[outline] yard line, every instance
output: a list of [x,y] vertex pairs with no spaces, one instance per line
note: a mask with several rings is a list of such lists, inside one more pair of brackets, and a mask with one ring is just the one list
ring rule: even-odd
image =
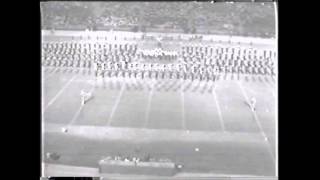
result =
[[123,83],[119,94],[113,107],[110,115],[108,119],[107,126],[111,126],[110,125],[112,121],[112,117],[113,119],[114,114],[119,103],[122,96],[123,92],[125,88],[125,83]]
[[67,127],[70,127],[78,117],[82,109],[83,109],[84,105],[80,105],[79,109],[77,110],[69,124],[68,123]]
[[182,126],[183,130],[186,130],[185,114],[185,108],[184,103],[185,105],[184,93],[183,88],[184,90],[183,81],[181,78],[182,86],[181,84],[181,89],[180,94],[181,92],[182,107]]
[[56,101],[56,100],[62,93],[69,85],[76,77],[78,75],[74,75],[64,86],[55,96],[51,99],[44,109],[43,112],[51,105]]
[[146,128],[148,124],[150,111],[151,103],[152,98],[153,94],[155,81],[154,80],[151,86],[151,89],[149,93],[147,105],[145,117],[145,121],[143,127]]
[[[262,135],[264,139],[267,139],[267,137],[263,129],[259,119],[256,113],[256,111],[252,111],[254,116],[254,119],[256,123],[258,126],[259,130]],[[239,86],[243,95],[245,98],[248,103],[249,101],[249,99],[241,83],[239,82],[236,83],[239,85]],[[275,158],[270,148],[271,148],[271,144],[270,146],[269,142],[267,142],[268,146],[268,149],[272,157],[272,160],[275,161]]]
[[225,127],[221,111],[220,106],[218,102],[218,101],[215,90],[217,85],[216,84],[215,82],[214,87],[212,91],[214,97],[218,112],[220,124],[223,132],[225,132]]
[[[244,97],[246,101],[247,102],[249,103],[250,102],[247,94],[244,90],[244,89],[241,83],[239,82],[237,82],[237,83],[241,90],[242,94]],[[265,134],[259,121],[255,118],[255,120],[261,133],[264,138],[266,137],[266,134]],[[253,111],[254,116],[256,117],[256,113],[257,112]]]
[[[66,126],[70,127],[78,118],[78,116],[79,116],[81,111],[85,105],[80,105],[79,109],[77,110],[69,124]],[[93,85],[89,92],[90,93],[92,93],[95,88],[95,85]]]

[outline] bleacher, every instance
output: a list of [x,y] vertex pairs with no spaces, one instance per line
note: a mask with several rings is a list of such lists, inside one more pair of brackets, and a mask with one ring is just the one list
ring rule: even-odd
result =
[[[89,3],[67,2],[46,2],[41,4],[42,14],[42,29],[55,29],[74,30],[79,28],[97,30],[108,30],[112,29],[117,30],[133,31],[152,32],[178,32],[185,33],[222,34],[226,33],[233,35],[261,37],[275,37],[275,29],[273,7],[273,3],[235,3],[231,4],[225,3],[195,2],[127,2],[123,3],[115,2],[93,2]],[[59,11],[59,14],[54,13]]]

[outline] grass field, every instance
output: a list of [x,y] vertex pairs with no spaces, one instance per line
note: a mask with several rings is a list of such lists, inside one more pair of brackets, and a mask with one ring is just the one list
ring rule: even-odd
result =
[[[184,172],[222,173],[226,174],[275,175],[275,84],[271,77],[242,77],[238,80],[222,76],[220,80],[214,84],[173,80],[131,79],[96,79],[93,74],[83,71],[66,71],[62,69],[43,68],[43,102],[44,152],[58,152],[62,157],[56,161],[45,159],[44,162],[80,166],[97,167],[100,159],[105,156],[118,154],[129,155],[150,154],[154,157],[167,158],[184,165]],[[135,134],[137,139],[125,139],[130,136],[125,134],[118,138],[113,138],[118,133],[100,134],[109,128],[119,128],[113,132],[120,132],[126,129]],[[85,106],[81,106],[80,99],[80,93],[81,89],[93,92],[93,98],[89,100]],[[246,98],[252,96],[257,99],[257,110],[254,114],[246,103]],[[84,130],[79,133],[72,133],[71,129],[78,129],[87,127],[95,130]],[[179,137],[184,137],[188,129],[193,139],[189,141]],[[70,133],[66,134],[61,132],[61,127],[70,127]],[[204,140],[204,136],[213,137],[212,141]],[[147,132],[155,130],[162,135]],[[91,134],[96,134],[95,138],[89,138]],[[162,136],[172,137],[169,141]],[[200,148],[199,152],[194,151],[195,147]],[[150,140],[144,140],[145,136],[149,136]],[[268,141],[264,141],[264,136],[268,137]],[[229,137],[224,137],[226,133]]]
[[[93,168],[98,168],[98,161],[107,156],[135,156],[142,157],[148,154],[155,158],[170,159],[176,163],[183,164],[183,168],[179,174],[198,173],[261,176],[276,176],[276,154],[276,100],[277,96],[275,77],[267,76],[221,75],[216,83],[185,80],[164,79],[160,80],[135,78],[96,78],[93,73],[87,70],[42,67],[42,90],[43,162],[48,164],[63,165]],[[80,90],[91,91],[93,96],[85,105],[81,107]],[[247,103],[250,97],[255,97],[257,101],[255,113],[251,111]],[[64,41],[73,40],[66,36],[57,38],[58,37],[42,38],[46,41]],[[47,159],[44,154],[56,152],[61,156],[58,160]],[[50,171],[44,170],[45,176],[60,176]],[[140,44],[139,48],[145,48],[153,44]],[[61,128],[68,128],[68,133],[63,133]],[[261,45],[261,48],[272,48],[269,46]],[[176,46],[173,42],[171,49]],[[199,151],[194,150],[199,147]]]

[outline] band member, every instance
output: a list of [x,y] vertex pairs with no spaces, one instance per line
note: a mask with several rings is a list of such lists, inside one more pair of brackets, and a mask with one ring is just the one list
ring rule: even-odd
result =
[[250,107],[252,111],[255,111],[256,107],[256,100],[253,96],[250,100]]
[[92,97],[92,92],[86,92],[83,90],[82,89],[80,93],[81,99],[81,105],[85,105],[86,101]]

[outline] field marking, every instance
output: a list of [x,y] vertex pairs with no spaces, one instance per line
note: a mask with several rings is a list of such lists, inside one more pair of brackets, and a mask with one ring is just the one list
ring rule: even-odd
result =
[[61,89],[49,102],[45,107],[43,110],[43,114],[44,113],[46,109],[56,101],[56,100],[62,93],[70,84],[76,77],[78,75],[74,75]]
[[[254,115],[254,119],[256,123],[258,126],[259,130],[265,140],[266,139],[268,138],[267,137],[263,129],[259,119],[257,115],[256,111],[251,111],[253,114]],[[248,103],[250,102],[246,92],[245,91],[241,83],[239,82],[237,82],[237,83],[241,90],[242,94],[245,98]],[[275,161],[275,158],[271,150],[271,146],[268,140],[267,139],[268,148],[269,151],[272,157],[272,160]]]
[[152,86],[151,84],[151,89],[149,93],[147,105],[145,117],[145,121],[143,125],[143,128],[146,128],[148,124],[149,120],[149,118],[151,103],[152,99],[154,90],[154,85],[156,81],[153,81]]
[[111,123],[113,119],[112,119],[117,108],[123,93],[125,88],[125,84],[123,81],[120,92],[112,109],[110,115],[108,119],[107,126],[110,126]]
[[84,106],[85,105],[80,105],[80,107],[79,108],[73,116],[70,122],[71,123],[68,123],[67,127],[70,127],[75,121],[78,117],[80,113]]
[[[250,102],[248,96],[243,87],[241,83],[239,82],[237,82],[238,86],[239,86],[243,96],[244,96],[245,99],[248,104]],[[259,121],[255,118],[254,118],[257,124],[260,131],[260,132],[265,139],[266,135],[267,134],[265,134]],[[253,114],[256,118],[256,112],[254,111],[250,111],[254,113]]]
[[[80,105],[79,109],[77,110],[69,124],[66,126],[69,127],[78,119],[78,115],[79,116],[81,111],[85,105]],[[90,93],[92,93],[94,91],[95,87],[95,85],[93,85],[89,92]]]
[[183,130],[184,130],[188,129],[186,128],[185,113],[185,100],[184,93],[183,88],[184,90],[183,81],[181,78],[181,84],[182,82],[180,92],[181,96],[182,110],[182,126]]
[[214,97],[215,103],[217,107],[219,117],[219,121],[223,132],[225,132],[225,127],[223,118],[221,110],[217,97],[215,90],[217,86],[217,82],[216,84],[215,82],[214,87],[212,91],[212,93]]

